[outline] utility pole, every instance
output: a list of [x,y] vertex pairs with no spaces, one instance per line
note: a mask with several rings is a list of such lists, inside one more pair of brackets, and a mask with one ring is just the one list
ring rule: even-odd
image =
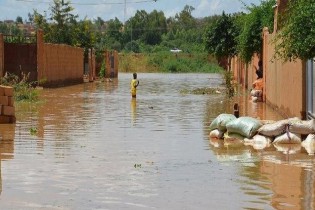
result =
[[124,0],[124,25],[126,21],[126,0]]

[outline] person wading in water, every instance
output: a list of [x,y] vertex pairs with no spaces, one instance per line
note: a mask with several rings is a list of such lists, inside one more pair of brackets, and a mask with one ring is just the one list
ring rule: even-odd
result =
[[137,78],[137,73],[133,73],[133,79],[131,81],[131,94],[133,98],[136,98],[136,89],[139,84],[139,80]]

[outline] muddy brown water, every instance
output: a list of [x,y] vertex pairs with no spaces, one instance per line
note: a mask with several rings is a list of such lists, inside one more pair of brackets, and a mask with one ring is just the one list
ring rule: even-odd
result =
[[[279,148],[272,146],[262,149],[238,143],[225,145],[222,140],[209,140],[208,123],[221,113],[231,113],[235,102],[240,103],[240,114],[270,120],[278,120],[283,118],[266,105],[250,103],[247,95],[243,94],[233,99],[226,99],[224,94],[206,95],[181,94],[180,90],[208,87],[216,87],[222,83],[221,76],[214,74],[139,74],[140,85],[137,94],[137,99],[130,99],[129,85],[132,75],[120,73],[118,80],[110,82],[95,82],[61,88],[42,90],[42,103],[16,103],[17,124],[13,125],[0,125],[1,188],[0,209],[173,209],[314,209],[315,192],[314,187],[314,157],[309,155],[305,149],[298,144]],[[37,131],[35,135],[31,135],[31,130]]]

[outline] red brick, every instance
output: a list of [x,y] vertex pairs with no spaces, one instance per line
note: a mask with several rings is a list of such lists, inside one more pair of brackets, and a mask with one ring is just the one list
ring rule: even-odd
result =
[[4,96],[4,89],[6,89],[2,86],[0,86],[0,96]]
[[12,96],[8,96],[8,106],[14,106],[14,97]]
[[11,117],[10,116],[6,116],[0,115],[0,124],[6,124],[10,123]]
[[13,87],[5,86],[4,91],[4,95],[7,96],[13,96],[13,91],[14,93]]
[[0,96],[0,104],[6,106],[10,105],[9,104],[8,96]]
[[10,106],[2,106],[2,115],[9,116],[15,116],[15,108]]
[[9,116],[10,118],[10,123],[16,123],[16,117],[14,116]]

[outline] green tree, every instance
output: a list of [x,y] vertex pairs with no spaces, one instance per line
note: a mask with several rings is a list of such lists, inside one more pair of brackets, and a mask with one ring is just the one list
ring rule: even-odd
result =
[[53,3],[50,8],[51,12],[50,20],[53,22],[49,25],[49,30],[46,36],[49,41],[53,43],[62,43],[66,44],[73,45],[74,40],[73,37],[74,36],[73,32],[75,31],[74,28],[77,22],[76,19],[78,16],[71,13],[74,9],[74,8],[70,6],[70,1],[58,0],[54,0]]
[[208,52],[209,53],[215,55],[218,60],[219,60],[224,57],[226,57],[230,60],[233,56],[237,54],[236,46],[237,46],[236,38],[238,35],[238,28],[236,27],[235,20],[235,16],[227,15],[223,12],[221,16],[215,21],[210,24],[205,33],[204,38],[205,48]]
[[289,1],[288,9],[284,12],[279,14],[280,16],[279,25],[280,23],[280,30],[277,34],[276,41],[276,55],[286,60],[288,59],[292,59],[294,60],[298,58],[305,60],[306,59],[310,59],[315,57],[315,11],[315,3],[312,1],[298,0],[293,1]]
[[128,42],[132,40],[137,40],[141,39],[143,35],[147,25],[148,19],[148,15],[146,11],[144,10],[138,11],[140,10],[138,10],[135,15],[128,20],[126,21],[125,28],[125,38],[126,42]]
[[17,16],[16,20],[16,24],[17,23],[23,24],[23,20],[21,16]]
[[107,24],[106,35],[110,38],[114,39],[114,40],[119,42],[122,41],[122,35],[123,23],[119,21],[120,20],[116,17],[115,19],[112,19],[107,22]]
[[44,30],[45,33],[48,33],[49,29],[49,27],[46,16],[46,13],[43,15],[37,12],[37,10],[33,10],[33,14],[30,14],[29,12],[29,20],[34,24],[36,29],[40,29]]
[[186,4],[184,8],[178,15],[178,12],[175,16],[175,20],[177,21],[179,27],[184,29],[188,29],[195,28],[196,26],[196,21],[194,17],[193,18],[192,13],[195,9],[194,7],[187,5]]
[[146,28],[143,34],[143,38],[142,36],[144,42],[150,45],[155,45],[160,43],[162,39],[162,36],[165,32],[166,34],[167,27],[166,23],[166,19],[163,12],[158,12],[157,10],[153,10],[148,16],[148,20],[146,24]]
[[93,48],[95,41],[95,34],[93,31],[93,25],[91,21],[86,19],[84,19],[76,24],[75,29],[75,35],[74,39],[76,42],[75,46],[81,47],[86,49]]
[[0,23],[0,33],[7,35],[22,36],[22,31],[14,24]]
[[250,62],[252,57],[254,53],[262,54],[262,32],[264,27],[268,27],[271,31],[273,28],[274,13],[273,8],[275,1],[273,0],[268,0],[264,1],[261,1],[261,5],[257,6],[252,4],[253,5],[246,7],[249,12],[248,14],[243,14],[238,16],[237,22],[239,27],[241,31],[237,39],[238,40],[237,49],[242,59],[246,62]]

